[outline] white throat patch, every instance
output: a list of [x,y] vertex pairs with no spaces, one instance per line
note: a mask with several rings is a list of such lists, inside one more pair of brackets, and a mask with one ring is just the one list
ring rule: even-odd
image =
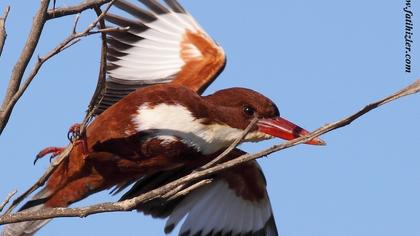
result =
[[[152,107],[148,104],[144,104],[138,108],[137,114],[133,116],[133,121],[136,127],[136,132],[149,131],[155,136],[163,140],[172,141],[178,138],[184,143],[195,148],[200,152],[206,155],[211,154],[223,148],[228,146],[235,140],[240,137],[243,131],[241,129],[233,128],[227,125],[221,124],[203,124],[201,119],[195,118],[190,111],[183,106],[178,104],[173,105],[165,104],[160,104]],[[258,132],[251,132],[245,138],[250,141],[254,141],[271,138],[271,136]]]

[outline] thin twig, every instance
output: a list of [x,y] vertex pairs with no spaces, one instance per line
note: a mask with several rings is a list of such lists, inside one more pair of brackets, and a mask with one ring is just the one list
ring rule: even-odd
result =
[[249,125],[247,127],[242,133],[230,146],[214,159],[201,167],[201,168],[198,169],[201,170],[206,169],[218,163],[221,159],[229,154],[232,150],[236,148],[239,144],[245,137],[255,125],[257,123],[258,119],[257,117],[254,117],[251,121]]
[[420,92],[420,79],[409,86],[398,92],[392,95],[373,103],[369,104],[359,111],[336,122],[326,125],[307,135],[264,150],[253,154],[246,154],[234,159],[217,165],[205,170],[194,172],[184,177],[178,179],[163,186],[138,196],[134,198],[119,202],[113,203],[105,203],[79,208],[60,208],[44,209],[32,212],[20,212],[12,214],[4,215],[0,217],[0,224],[12,223],[33,220],[37,220],[58,217],[85,217],[89,215],[104,212],[127,211],[134,209],[139,204],[162,195],[183,184],[192,182],[215,173],[232,167],[273,153],[308,141],[314,138],[338,128],[348,125],[355,120],[374,109],[392,101],[408,95]]
[[10,10],[10,6],[7,6],[4,11],[2,17],[0,17],[0,57],[1,57],[5,41],[7,37],[6,27],[5,26],[8,14]]
[[[21,76],[18,82],[16,91],[13,86],[10,85],[7,93],[11,96],[7,95],[0,112],[0,135],[6,125],[12,111],[15,105],[20,98],[24,93],[35,77],[42,65],[51,58],[56,55],[70,46],[75,44],[79,38],[85,37],[91,35],[90,31],[103,19],[108,11],[112,5],[116,0],[112,0],[107,6],[103,13],[99,16],[82,32],[74,34],[74,33],[67,37],[63,42],[58,45],[46,55],[44,57],[40,57],[26,80],[20,88],[19,87]],[[11,78],[11,82],[16,80],[12,79]],[[22,69],[25,70],[26,66]]]
[[183,189],[184,190],[179,191],[171,196],[168,194],[166,194],[166,197],[168,201],[173,200],[177,198],[185,196],[190,193],[196,189],[197,189],[205,185],[209,184],[214,180],[210,179],[205,179],[193,184],[187,188]]
[[0,110],[0,135],[4,129],[9,118],[11,113],[11,109],[15,103],[13,98],[18,91],[25,71],[29,62],[32,57],[42,32],[44,25],[46,21],[47,11],[50,0],[41,0],[40,7],[35,16],[33,20],[32,26],[24,48],[18,60],[13,69],[11,77],[4,100],[2,106]]
[[73,35],[76,34],[77,28],[78,23],[80,19],[80,14],[81,13],[77,14],[74,21],[72,33]]
[[186,183],[179,185],[170,190],[162,195],[156,196],[153,197],[158,197],[167,198],[169,199],[170,197],[175,195],[179,192],[183,190],[183,189],[187,187],[186,186],[187,184]]
[[[103,34],[111,32],[124,32],[130,29],[130,27],[110,27],[110,28],[94,30],[89,31],[82,35],[78,34],[75,35],[79,35],[77,39],[75,40],[80,40],[81,37],[84,37],[96,34],[100,34],[101,33]],[[68,45],[65,47],[67,48],[70,46]],[[73,44],[74,44],[74,42],[70,42]],[[63,51],[65,49],[64,47]]]
[[17,190],[15,190],[10,193],[8,195],[4,201],[0,204],[0,212],[2,212],[4,208],[9,202],[12,197],[17,193]]
[[[196,172],[202,170],[207,169],[212,166],[213,166],[218,163],[225,157],[235,149],[255,125],[257,123],[258,119],[257,117],[254,117],[251,121],[246,128],[236,140],[226,149],[215,158],[209,162],[194,171]],[[164,195],[164,198],[169,198],[167,197],[175,194],[185,188],[187,184],[183,184],[178,186],[169,192]]]
[[92,9],[96,7],[99,7],[111,1],[112,0],[92,0],[88,1],[84,1],[84,3],[81,3],[74,6],[58,8],[55,8],[48,10],[47,17],[47,19],[59,18],[64,16],[77,14],[82,12],[88,9]]
[[[79,38],[77,39],[76,39],[68,43],[67,45],[63,46],[60,52],[66,50],[68,48],[69,48],[74,45],[81,41],[81,39]],[[41,59],[40,57],[39,59]]]
[[[35,76],[37,72],[44,62],[64,49],[74,41],[74,40],[87,35],[105,15],[112,5],[115,0],[112,0],[108,5],[105,11],[96,18],[83,32],[71,35],[67,38],[55,48],[51,51],[44,57],[40,58],[32,71],[30,75],[22,87],[19,91],[15,96],[16,102],[23,93],[29,85],[32,80]],[[49,177],[57,166],[66,158],[71,150],[73,145],[71,143],[61,154],[54,159],[54,163],[50,166],[41,178],[37,180],[35,184],[31,186],[31,187],[15,200],[9,208],[6,213],[8,214],[13,211],[14,208],[27,197],[37,189],[45,184]],[[88,112],[83,121],[81,127],[81,132],[84,131],[92,116],[93,112]]]
[[131,28],[127,26],[128,27],[116,27],[100,29],[93,31],[95,30],[90,31],[89,34],[107,33],[112,32],[124,32],[129,30]]
[[71,150],[73,145],[71,143],[65,150],[56,157],[54,158],[53,162],[42,176],[27,190],[22,194],[15,199],[12,203],[7,210],[5,214],[10,214],[13,210],[13,209],[38,188],[43,186],[53,172],[56,167],[67,157]]

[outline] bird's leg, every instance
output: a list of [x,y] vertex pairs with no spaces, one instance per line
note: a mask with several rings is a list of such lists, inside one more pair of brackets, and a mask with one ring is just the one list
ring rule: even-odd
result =
[[51,160],[62,152],[64,151],[65,147],[47,147],[42,150],[37,154],[35,159],[34,162],[34,166],[38,160],[45,156],[49,154],[51,154],[50,161],[51,163]]
[[82,138],[79,139],[74,141],[73,144],[75,147],[80,145],[81,150],[81,154],[84,160],[89,157],[88,153],[86,139],[82,137]]
[[87,152],[88,154],[87,148],[86,137],[84,133],[81,133],[81,123],[75,123],[70,127],[68,131],[67,136],[69,140],[73,145],[74,147],[80,145],[81,145],[81,149],[83,157],[84,160],[87,156]]
[[75,123],[77,124],[74,124],[70,127],[67,135],[69,140],[73,143],[74,146],[79,145],[83,145],[81,146],[82,150],[82,154],[84,159],[88,156],[87,154],[88,152],[87,147],[86,138],[85,134],[80,132],[81,130],[81,124],[79,123]]
[[[67,135],[68,139],[72,142],[74,146],[81,145],[82,145],[82,152],[84,156],[86,156],[87,150],[86,142],[84,137],[80,132],[81,125],[80,123],[76,123],[69,128]],[[53,158],[57,156],[62,152],[64,151],[65,147],[56,147],[52,146],[54,147],[49,147],[45,148],[38,153],[34,161],[34,166],[38,160],[45,156],[49,154],[51,154],[50,159],[50,163]]]

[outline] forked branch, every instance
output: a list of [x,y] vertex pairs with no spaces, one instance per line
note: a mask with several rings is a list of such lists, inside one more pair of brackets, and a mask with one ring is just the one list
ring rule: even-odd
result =
[[[128,29],[126,28],[115,28],[105,29],[102,27],[98,30],[93,30],[103,18],[110,8],[115,0],[99,1],[89,1],[78,6],[71,7],[71,12],[68,8],[63,9],[63,8],[48,10],[48,7],[50,0],[41,0],[41,6],[34,18],[32,28],[22,53],[12,72],[12,73],[3,103],[0,110],[0,134],[2,133],[9,119],[13,109],[17,102],[27,89],[44,63],[54,56],[78,42],[81,38],[89,35],[114,31],[123,31]],[[98,12],[99,6],[109,2],[108,5],[102,13],[83,31],[79,33],[73,32],[62,42],[44,56],[39,57],[28,77],[22,84],[22,79],[28,64],[33,55],[35,49],[37,45],[44,26],[47,20],[61,16],[79,13],[86,9],[93,8]],[[54,17],[50,16],[54,13]]]
[[[27,79],[18,91],[12,97],[10,103],[8,104],[3,112],[10,114],[14,106],[14,105],[23,94],[32,81],[43,64],[48,60],[62,51],[78,42],[77,40],[83,37],[93,34],[98,33],[102,33],[103,28],[104,24],[103,22],[103,18],[110,8],[115,0],[112,0],[108,5],[104,11],[100,13],[96,19],[83,31],[79,33],[75,33],[73,29],[72,32],[63,42],[58,45],[45,56],[39,58],[37,62]],[[18,204],[37,189],[43,185],[48,178],[52,173],[54,169],[59,163],[65,159],[71,149],[72,145],[70,144],[59,156],[55,158],[53,165],[48,168],[48,169],[40,179],[26,191],[23,194],[16,198],[6,212],[6,213],[10,213]],[[82,130],[90,120],[92,110],[90,109],[87,114],[82,123]],[[2,120],[1,111],[0,114],[0,134],[4,127],[8,120]],[[100,29],[96,31],[91,31],[96,27],[97,23],[102,21]],[[118,28],[110,28],[112,29],[107,29],[108,31],[112,30],[116,31],[127,30],[125,27],[124,29]],[[99,77],[104,77],[103,72],[101,72]],[[75,24],[77,24],[77,19]]]
[[47,15],[47,19],[52,19],[61,17],[65,16],[78,14],[88,9],[93,9],[101,6],[111,1],[112,0],[88,0],[90,1],[85,1],[79,4],[73,6],[57,8],[52,9],[48,10]]
[[47,16],[47,12],[50,0],[41,0],[40,7],[33,20],[32,26],[24,48],[18,60],[13,69],[12,73],[6,93],[3,103],[0,110],[0,134],[1,134],[10,116],[12,108],[13,108],[17,100],[12,98],[15,96],[19,89],[24,73],[29,62],[32,57],[42,32]]

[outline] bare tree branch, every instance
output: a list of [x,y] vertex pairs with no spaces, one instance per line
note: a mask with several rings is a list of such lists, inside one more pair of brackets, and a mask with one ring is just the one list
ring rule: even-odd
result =
[[4,201],[0,204],[0,212],[2,212],[4,208],[8,203],[13,196],[17,193],[17,190],[15,190],[10,193],[8,195]]
[[[32,81],[35,77],[42,65],[51,58],[67,48],[73,45],[78,42],[77,40],[83,37],[96,33],[100,33],[100,31],[91,32],[92,30],[105,15],[112,5],[115,0],[112,0],[107,6],[105,11],[92,22],[83,32],[77,33],[73,33],[69,36],[46,55],[42,57],[39,57],[37,62],[26,80],[20,88],[19,88],[24,70],[26,69],[27,61],[22,68],[23,63],[18,62],[15,67],[12,78],[10,82],[6,97],[3,104],[2,109],[0,112],[0,135],[7,123],[11,113],[15,105],[20,98],[24,93]],[[21,55],[29,56],[29,60],[33,53],[31,50],[30,54],[27,53]],[[42,25],[45,23],[45,13],[42,19],[43,20]],[[28,46],[29,42],[26,43],[25,50]],[[39,35],[36,35],[38,38],[39,40]],[[36,36],[30,36],[31,38]],[[39,32],[38,33],[41,33],[40,29]]]
[[[17,101],[24,92],[31,82],[42,65],[43,63],[69,46],[73,44],[74,40],[76,40],[82,37],[89,35],[91,31],[96,25],[97,23],[101,21],[112,5],[116,0],[112,0],[105,9],[83,32],[79,33],[74,33],[74,32],[55,48],[51,51],[44,57],[39,59],[37,63],[25,83],[19,91],[14,98]],[[68,155],[72,147],[71,143],[62,153],[54,159],[53,165],[51,165],[40,179],[26,191],[24,193],[14,200],[12,204],[6,212],[7,213],[12,212],[15,207],[38,188],[44,185],[47,180],[54,170]],[[80,128],[84,129],[90,120],[93,111],[89,111],[85,117]],[[77,24],[77,21],[74,23]]]
[[[114,203],[105,203],[79,208],[56,208],[44,209],[37,211],[27,211],[4,215],[0,217],[0,224],[5,224],[33,220],[37,220],[58,217],[85,217],[89,215],[103,212],[128,211],[135,209],[137,205],[158,197],[162,197],[167,193],[181,185],[195,181],[215,173],[245,162],[266,156],[273,153],[308,141],[314,138],[331,131],[348,125],[361,116],[380,106],[405,96],[420,92],[420,79],[402,90],[392,95],[373,103],[369,104],[359,111],[351,115],[333,123],[324,126],[305,136],[283,143],[253,154],[246,154],[234,159],[204,170],[197,171],[163,186],[131,199]],[[200,186],[206,182],[200,182]],[[188,191],[193,191],[190,187]]]
[[5,25],[9,11],[10,11],[10,6],[9,6],[7,7],[6,7],[3,13],[3,15],[4,16],[0,17],[0,55],[1,57],[2,53],[4,45],[7,35]]
[[77,14],[82,12],[88,9],[93,9],[97,7],[99,7],[111,1],[112,0],[90,0],[88,1],[83,2],[85,3],[76,4],[78,5],[68,7],[56,8],[48,10],[47,15],[47,19],[52,19],[62,17],[64,16]]
[[7,214],[11,213],[16,206],[37,189],[42,186],[43,186],[50,176],[55,168],[67,157],[71,150],[73,146],[71,143],[60,155],[56,157],[52,163],[42,176],[27,190],[22,194],[15,199],[12,203],[7,210],[5,214]]
[[37,45],[46,20],[47,15],[47,11],[49,4],[50,0],[41,0],[40,7],[33,20],[32,26],[24,48],[18,60],[13,69],[11,77],[7,91],[2,106],[0,110],[0,134],[1,134],[10,116],[11,112],[10,108],[6,107],[13,107],[15,103],[11,101],[17,92],[21,83],[22,78],[28,64],[33,55],[35,49]]
[[200,170],[206,169],[218,163],[222,158],[226,156],[235,148],[236,148],[249,132],[255,125],[258,120],[257,116],[256,118],[255,116],[247,127],[242,133],[230,146],[214,159],[201,167]]
[[[250,123],[238,138],[226,149],[215,158],[207,163],[196,170],[194,171],[196,172],[202,170],[208,169],[209,167],[213,166],[221,161],[221,160],[235,149],[245,137],[255,125],[259,119],[255,116],[251,121]],[[188,187],[188,183],[181,184],[177,186],[173,189],[164,195],[163,198],[172,199],[173,199],[179,196],[182,196],[181,192],[187,191],[190,192],[194,189],[211,182],[212,181],[208,180],[198,185],[194,184],[192,186]]]
[[[165,198],[169,200],[172,200],[180,197],[185,196],[196,189],[201,187],[212,182],[214,180],[210,179],[204,179],[184,189],[180,189],[179,191],[173,192],[169,192],[162,197]],[[182,186],[181,184],[180,186]]]

